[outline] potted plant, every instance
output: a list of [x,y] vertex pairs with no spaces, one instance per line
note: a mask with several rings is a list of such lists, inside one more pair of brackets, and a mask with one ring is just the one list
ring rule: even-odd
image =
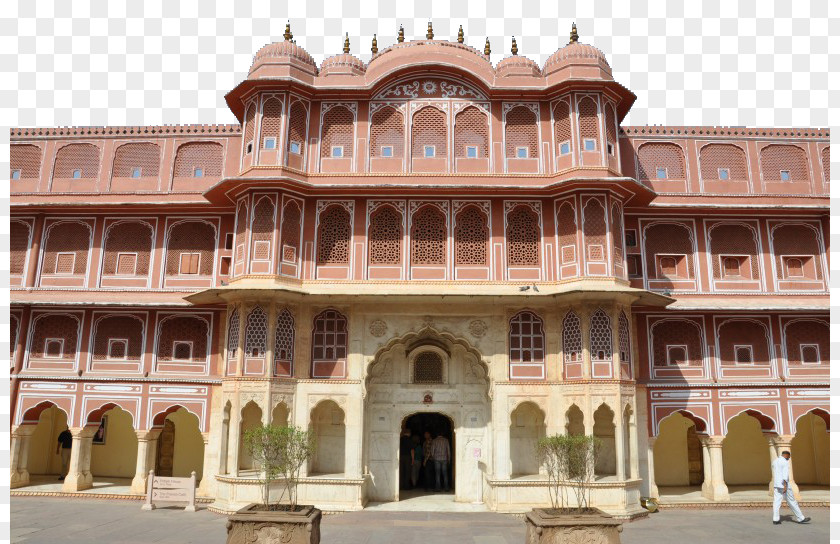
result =
[[[553,435],[540,439],[537,450],[538,457],[548,473],[548,484],[551,508],[536,508],[526,514],[526,542],[531,544],[544,543],[557,544],[561,543],[578,544],[587,543],[618,544],[620,540],[621,522],[600,510],[589,505],[593,477],[601,446],[600,440],[593,436],[571,435]],[[567,493],[566,487],[571,488],[571,493]]]
[[[297,488],[301,468],[314,454],[316,446],[313,433],[295,427],[284,427],[267,425],[247,430],[243,439],[256,464],[260,468],[261,503],[252,503],[228,517],[227,532],[227,544],[255,544],[280,542],[298,544],[316,544],[320,542],[320,531],[321,511],[310,505],[298,505],[297,500]],[[282,490],[276,502],[271,501],[272,484],[278,479],[283,483]]]

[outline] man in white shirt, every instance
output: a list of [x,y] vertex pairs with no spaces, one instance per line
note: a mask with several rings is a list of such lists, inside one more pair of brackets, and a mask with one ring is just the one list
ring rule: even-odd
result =
[[795,516],[798,523],[806,523],[810,521],[810,517],[805,517],[801,511],[791,489],[788,484],[790,469],[789,463],[790,455],[790,451],[783,451],[779,457],[773,461],[771,465],[773,476],[774,499],[773,502],[773,523],[777,525],[781,523],[780,518],[780,509],[783,497]]

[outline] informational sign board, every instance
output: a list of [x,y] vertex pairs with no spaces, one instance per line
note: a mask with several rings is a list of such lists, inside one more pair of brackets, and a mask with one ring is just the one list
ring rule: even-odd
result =
[[481,448],[473,448],[473,458],[476,459],[480,459],[481,457]]
[[153,470],[150,470],[147,482],[147,490],[145,503],[142,507],[143,510],[154,510],[156,507],[155,502],[186,502],[185,511],[195,512],[196,473],[193,471],[190,477],[163,477],[155,476]]

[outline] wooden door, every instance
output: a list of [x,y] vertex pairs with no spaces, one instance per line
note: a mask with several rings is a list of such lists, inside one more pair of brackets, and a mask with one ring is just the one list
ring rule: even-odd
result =
[[175,431],[174,423],[170,420],[166,419],[161,433],[158,440],[155,474],[159,476],[172,476],[174,453]]
[[693,424],[687,431],[688,466],[689,468],[689,485],[693,486],[702,485],[704,478],[704,472],[702,451],[702,447],[696,432],[696,428]]

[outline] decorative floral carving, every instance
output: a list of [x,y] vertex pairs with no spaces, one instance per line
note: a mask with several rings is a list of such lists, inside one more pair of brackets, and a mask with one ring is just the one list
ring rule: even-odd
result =
[[469,325],[469,331],[474,337],[479,338],[485,336],[488,326],[484,321],[480,320],[472,320]]
[[429,95],[434,94],[437,90],[437,84],[433,81],[427,80],[423,82],[422,87],[423,93]]
[[423,327],[433,327],[434,325],[434,318],[431,316],[426,315],[422,319],[422,323]]
[[382,337],[386,333],[387,329],[387,325],[384,321],[380,320],[375,320],[370,323],[369,330],[371,335],[375,337]]

